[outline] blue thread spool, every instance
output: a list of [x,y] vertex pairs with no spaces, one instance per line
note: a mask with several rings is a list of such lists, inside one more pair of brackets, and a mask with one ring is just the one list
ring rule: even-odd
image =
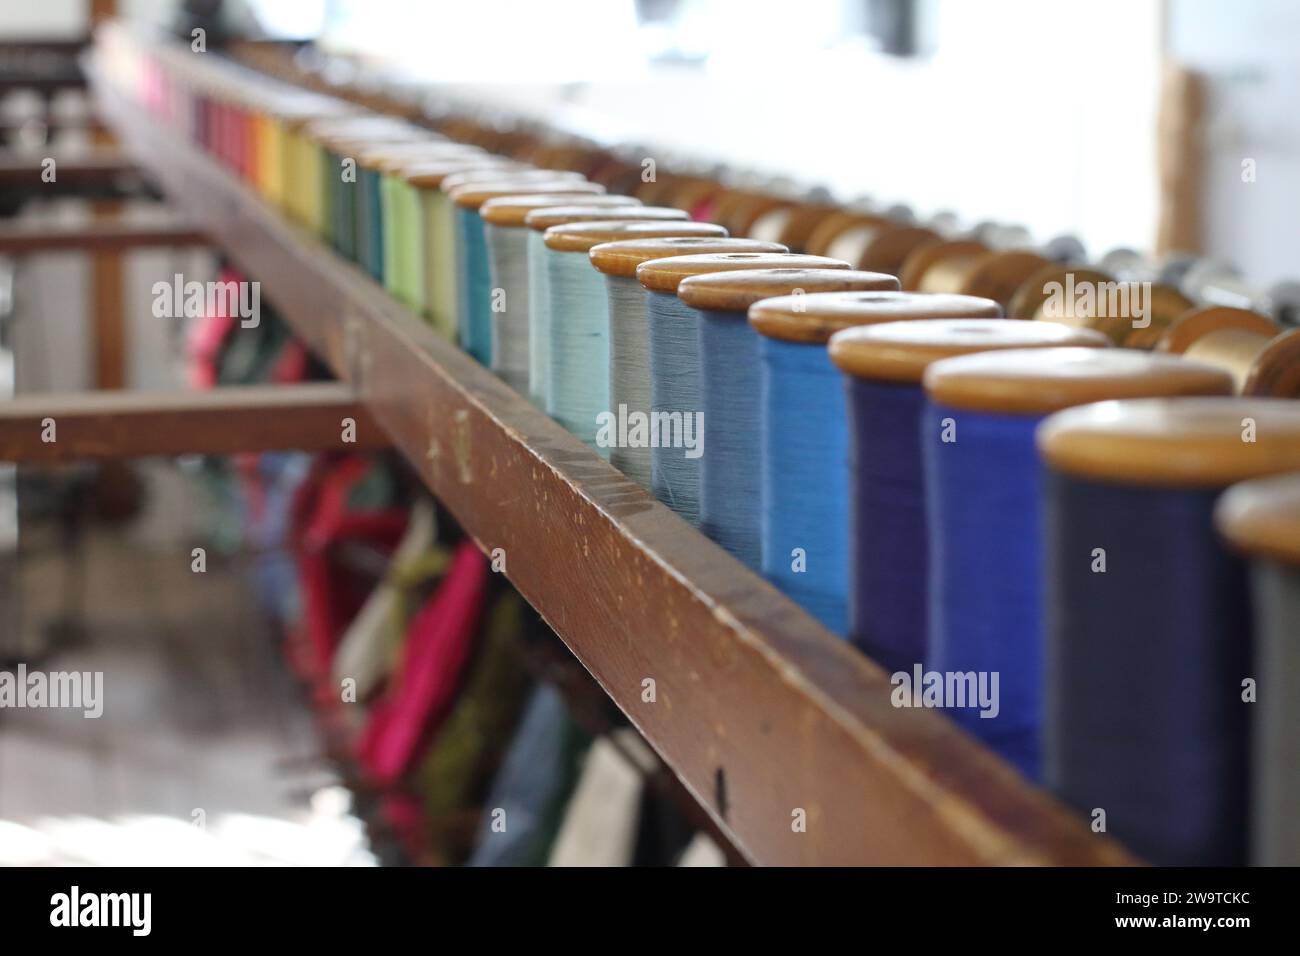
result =
[[846,376],[849,444],[850,636],[856,646],[890,672],[907,671],[925,661],[927,581],[927,540],[920,432],[925,395],[920,383],[927,367],[940,359],[998,349],[1107,346],[1110,342],[1099,333],[1048,322],[1025,322],[994,318],[973,318],[891,322],[838,331],[830,340],[830,358]]
[[978,707],[953,707],[952,718],[1035,780],[1040,777],[1043,607],[1042,474],[1032,435],[1044,416],[1067,407],[1114,398],[1227,394],[1232,384],[1225,372],[1177,358],[1122,349],[1034,349],[987,352],[947,359],[932,364],[923,375],[927,398],[921,431],[929,538],[927,668],[940,672],[998,675],[1000,706],[995,717],[981,717]]
[[[633,416],[648,416],[652,409],[649,335],[646,308],[647,290],[636,280],[636,270],[643,262],[674,257],[720,253],[785,253],[785,246],[750,239],[687,237],[664,237],[655,239],[612,242],[593,247],[590,254],[593,265],[605,275],[610,317],[610,404],[612,412],[631,421]],[[611,449],[611,463],[647,490],[653,489],[651,447],[633,442],[623,442]],[[635,432],[629,427],[629,436],[635,437]]]
[[[529,282],[527,256],[528,229],[525,224],[526,214],[541,209],[570,206],[577,200],[570,194],[530,194],[490,198],[479,209],[489,256],[491,288],[502,290],[502,307],[492,312],[492,353],[490,367],[504,381],[521,394],[527,394],[529,374]],[[591,195],[580,197],[586,207],[604,208],[624,214],[641,207],[638,199],[622,196]]]
[[[1084,815],[1104,809],[1108,831],[1150,861],[1162,865],[1241,865],[1247,860],[1250,789],[1249,726],[1267,716],[1262,702],[1281,690],[1269,680],[1282,676],[1252,661],[1250,600],[1245,562],[1226,548],[1213,527],[1213,508],[1221,490],[1240,480],[1300,469],[1300,406],[1288,399],[1204,399],[1106,402],[1053,415],[1039,430],[1038,445],[1045,463],[1049,614],[1046,683],[1046,780],[1050,787]],[[1260,704],[1243,700],[1245,678],[1257,678]],[[1099,548],[1106,563],[1104,573],[1096,572]]]
[[899,283],[893,276],[850,270],[847,263],[818,256],[789,256],[781,267],[694,275],[683,280],[678,289],[678,297],[700,314],[698,337],[702,409],[710,440],[700,461],[700,528],[709,537],[756,572],[761,569],[760,473],[761,459],[759,335],[747,322],[748,307],[761,300],[785,295],[861,291],[897,291]]
[[492,338],[493,289],[490,276],[490,263],[483,223],[478,211],[485,199],[527,193],[551,193],[569,195],[576,201],[584,195],[603,193],[604,186],[558,175],[553,179],[504,179],[494,182],[473,182],[451,189],[449,194],[454,206],[453,214],[459,271],[458,292],[458,320],[461,346],[483,365],[491,363]]
[[748,313],[750,325],[759,333],[761,457],[760,488],[761,569],[765,577],[839,635],[847,634],[848,578],[848,435],[843,382],[825,347],[833,333],[852,326],[925,317],[938,318],[997,314],[993,304],[955,296],[926,296],[896,292],[850,292],[778,297],[753,304]]
[[1219,500],[1215,513],[1216,525],[1233,549],[1249,559],[1254,624],[1252,673],[1259,682],[1259,694],[1251,730],[1251,862],[1262,866],[1300,866],[1300,707],[1300,589],[1300,473],[1256,480],[1234,485]]
[[[335,210],[339,217],[340,240],[346,244],[350,241],[352,258],[376,280],[382,281],[381,164],[386,156],[412,150],[422,151],[449,146],[445,140],[424,130],[412,130],[403,134],[399,131],[384,135],[349,141],[348,157],[354,164],[355,179],[344,179],[340,168],[334,172],[337,185]],[[352,233],[346,235],[350,223]]]
[[[817,257],[793,259],[787,254],[726,252],[662,258],[640,264],[636,271],[637,281],[646,289],[645,310],[649,354],[651,416],[666,416],[671,428],[685,439],[687,426],[696,423],[691,433],[698,443],[703,437],[695,432],[709,423],[704,413],[701,380],[700,344],[702,313],[680,300],[677,294],[681,283],[690,276],[741,270],[769,269],[782,264],[801,261],[809,265],[848,268],[843,262]],[[678,443],[664,441],[661,434],[657,444],[650,449],[650,488],[657,498],[694,526],[700,523],[702,464],[707,446],[692,452]]]
[[617,436],[602,420],[610,414],[609,387],[609,310],[603,277],[592,265],[588,254],[593,246],[622,239],[679,236],[725,237],[723,227],[699,222],[638,220],[579,222],[553,226],[544,233],[551,337],[550,346],[550,403],[546,411],[606,459]]
[[[545,245],[544,234],[551,227],[579,222],[614,221],[620,219],[610,209],[586,205],[578,205],[534,210],[524,218],[529,232],[526,243],[529,314],[529,359],[528,396],[535,405],[545,411],[552,407],[551,360],[552,326],[551,322],[548,262],[552,254]],[[639,206],[634,219],[681,222],[689,219],[685,211],[673,208]]]

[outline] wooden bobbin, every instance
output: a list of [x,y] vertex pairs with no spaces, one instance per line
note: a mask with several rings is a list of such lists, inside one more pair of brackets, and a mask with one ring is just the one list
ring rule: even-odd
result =
[[822,293],[866,291],[898,291],[898,281],[894,276],[848,269],[845,262],[829,268],[823,265],[810,265],[807,261],[821,258],[793,255],[788,257],[792,261],[775,268],[703,273],[683,278],[677,289],[678,296],[687,306],[703,311],[739,313],[738,319],[744,319],[750,306],[761,300],[790,294],[797,289],[799,295]]
[[[1053,417],[1040,428],[1036,442],[1044,458],[1054,470],[1080,478],[1142,486],[1189,488],[1218,488],[1252,478],[1300,470],[1300,403],[1287,399],[1253,398],[1183,398],[1107,402],[1071,409]],[[1246,428],[1253,428],[1252,441],[1243,440]]]
[[529,194],[549,194],[569,197],[571,202],[579,201],[590,195],[603,193],[605,187],[583,180],[545,180],[520,184],[511,182],[508,178],[496,181],[480,181],[467,183],[450,191],[450,197],[456,206],[463,209],[476,210],[490,199]]
[[711,204],[722,191],[723,187],[717,181],[710,178],[698,176],[678,176],[664,199],[666,205],[682,209],[692,213]]
[[1217,368],[1168,355],[1149,354],[1123,349],[1066,348],[1062,349],[979,353],[963,357],[960,362],[937,363],[925,371],[924,384],[929,395],[936,403],[964,410],[1007,415],[1043,415],[1074,406],[1120,398],[1222,395],[1231,394],[1231,377]]
[[809,241],[817,226],[828,217],[838,212],[837,208],[823,204],[802,203],[793,205],[779,206],[763,214],[755,221],[748,234],[752,238],[779,243],[796,253],[807,252]]
[[450,194],[461,187],[476,183],[492,182],[512,186],[524,186],[532,184],[559,182],[567,182],[580,183],[585,181],[580,174],[532,168],[524,168],[510,171],[475,169],[448,175],[441,182],[439,188],[445,193]]
[[1074,276],[1074,282],[1106,283],[1116,281],[1113,276],[1093,269],[1050,263],[1026,277],[1009,301],[1007,311],[1007,318],[1027,320],[1044,319],[1063,322],[1068,320],[1045,314],[1045,307],[1051,298],[1053,285],[1064,286],[1068,276]]
[[1297,329],[1286,333],[1278,323],[1261,313],[1230,307],[1210,307],[1191,310],[1170,325],[1161,336],[1157,347],[1161,350],[1208,363],[1228,371],[1233,377],[1238,393],[1243,395],[1300,398],[1300,336]]
[[573,222],[549,227],[544,234],[544,240],[548,249],[559,252],[588,254],[594,246],[604,243],[630,239],[643,239],[674,236],[726,237],[726,229],[716,224],[685,221],[657,221],[642,219],[628,221],[600,220],[585,222]]
[[441,141],[384,143],[363,146],[355,153],[358,167],[385,173],[394,172],[411,163],[424,160],[435,161],[445,159],[475,159],[487,155],[475,147]]
[[994,319],[1000,317],[1000,308],[992,301],[968,296],[881,291],[833,293],[810,295],[788,295],[762,300],[751,306],[748,313],[749,322],[758,332],[772,338],[801,343],[826,343],[834,333],[854,326],[913,320],[976,318]]
[[966,278],[976,266],[995,253],[984,243],[967,239],[951,239],[921,245],[908,254],[898,275],[903,291],[959,293]]
[[745,190],[733,190],[722,193],[714,210],[714,217],[717,222],[727,228],[730,234],[742,237],[749,237],[754,225],[762,216],[777,209],[795,205],[788,200],[779,198],[765,193]]
[[843,259],[853,264],[858,263],[869,242],[879,230],[889,227],[894,224],[885,216],[847,211],[839,211],[828,216],[817,224],[806,243],[806,250],[809,254],[826,255]]
[[1300,474],[1285,474],[1274,477],[1257,479],[1235,485],[1219,500],[1215,515],[1217,528],[1235,549],[1252,557],[1262,558],[1300,569]]
[[908,256],[921,247],[943,241],[941,236],[933,230],[918,226],[899,225],[885,228],[875,233],[855,266],[864,270],[899,275]]
[[[590,221],[611,221],[623,218],[623,209],[617,211],[608,208],[583,202],[577,204],[538,208],[526,213],[524,223],[531,231],[544,232],[553,226]],[[687,213],[680,209],[652,206],[634,206],[626,210],[629,216],[638,220],[684,221],[688,219]]]
[[991,299],[999,303],[1008,314],[1012,298],[1030,276],[1051,264],[1050,260],[1036,253],[1020,250],[1011,250],[992,254],[978,260],[965,275],[960,285],[952,291]]
[[909,384],[919,384],[926,369],[936,361],[954,356],[994,350],[1073,347],[1104,348],[1111,344],[1102,333],[1049,322],[1022,322],[1003,319],[980,319],[972,318],[913,322],[891,322],[851,328],[835,334],[830,341],[831,359],[845,372],[860,378]]
[[687,236],[674,236],[637,240],[626,240],[593,246],[589,254],[594,267],[605,275],[635,278],[637,268],[644,262],[665,258],[720,253],[758,253],[781,254],[789,251],[782,245],[752,239]]
[[[486,199],[478,209],[483,222],[497,226],[519,228],[524,227],[527,215],[534,210],[564,206],[572,207],[575,201],[573,193],[558,193],[533,192],[522,194],[513,194]],[[592,194],[582,196],[580,200],[585,207],[624,209],[641,208],[638,200],[631,196]]]
[[712,273],[772,269],[784,267],[848,270],[848,263],[824,257],[798,256],[769,252],[722,252],[710,254],[683,255],[647,261],[637,266],[635,274],[638,281],[649,291],[676,295],[682,282],[689,277]]
[[410,160],[402,165],[400,172],[409,184],[419,189],[432,190],[439,190],[444,179],[450,175],[478,171],[491,171],[495,174],[501,174],[508,171],[516,171],[522,168],[517,162],[504,158],[484,155],[471,157],[452,157],[435,160]]

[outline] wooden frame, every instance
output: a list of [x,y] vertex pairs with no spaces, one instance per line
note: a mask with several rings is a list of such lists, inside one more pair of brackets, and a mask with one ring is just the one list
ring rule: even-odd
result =
[[0,225],[0,254],[17,256],[44,253],[69,252],[117,252],[135,248],[168,247],[209,244],[209,238],[196,226],[183,222],[144,222],[114,219],[98,219],[74,225],[65,225],[26,220]]
[[217,163],[168,131],[96,77],[90,76],[102,114],[126,148],[241,267],[256,277],[296,333],[348,383],[429,487],[485,550],[504,549],[506,572],[748,860],[768,864],[1117,864],[1133,862],[1126,852],[1040,791],[938,714],[892,707],[888,676],[652,498],[309,234],[291,224]]

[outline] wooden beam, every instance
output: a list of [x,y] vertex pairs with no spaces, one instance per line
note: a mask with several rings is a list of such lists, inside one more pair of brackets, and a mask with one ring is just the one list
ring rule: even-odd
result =
[[[9,188],[29,187],[33,192],[71,185],[102,185],[111,184],[121,177],[139,173],[138,167],[116,148],[102,147],[63,155],[55,151],[46,156],[8,151],[0,152],[0,187]],[[53,159],[54,183],[46,182],[48,164],[45,159]],[[103,130],[99,120],[95,119],[90,125],[93,132]]]
[[[359,404],[351,388],[338,382],[280,386],[222,387],[204,391],[172,392],[99,391],[76,394],[30,394],[0,404],[0,461],[42,464],[202,453],[216,455],[279,450],[324,451],[359,451],[388,447],[388,440],[363,405]],[[345,418],[355,421],[355,442],[344,442]]]
[[[433,492],[484,549],[503,549],[506,572],[749,861],[771,864],[1107,864],[1132,862],[1129,856],[935,712],[894,708],[888,675],[650,496],[311,235],[291,224],[230,173],[98,79],[92,66],[91,79],[103,116],[174,201],[205,226],[238,265],[256,278],[295,331],[360,397]],[[794,826],[801,810],[806,831]]]
[[[143,222],[106,218],[72,225],[23,220],[0,225],[0,254],[11,255],[64,252],[89,252],[112,254],[135,248],[207,245],[211,241],[200,228],[187,222]],[[96,295],[96,301],[102,305],[108,292]]]

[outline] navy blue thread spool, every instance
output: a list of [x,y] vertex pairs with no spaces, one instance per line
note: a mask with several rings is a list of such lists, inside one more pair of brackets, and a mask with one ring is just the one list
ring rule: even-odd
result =
[[1250,561],[1253,632],[1253,672],[1258,682],[1258,696],[1251,723],[1251,862],[1262,866],[1300,866],[1300,639],[1300,492],[1300,472],[1270,478],[1256,479],[1232,486],[1220,499],[1215,510],[1215,524],[1232,548]]
[[602,194],[604,187],[581,179],[577,174],[569,176],[559,172],[548,177],[514,176],[493,182],[479,180],[451,188],[448,192],[453,205],[453,216],[458,268],[458,326],[461,346],[483,365],[490,365],[492,352],[492,315],[494,306],[490,261],[483,221],[478,209],[486,199],[528,193],[554,193],[571,195],[577,202],[583,194]]
[[759,335],[747,322],[748,307],[761,300],[786,295],[857,291],[896,291],[899,283],[893,276],[852,270],[841,260],[802,255],[788,257],[788,262],[776,268],[694,275],[683,280],[678,289],[679,298],[700,313],[699,346],[701,405],[709,437],[701,462],[700,489],[700,528],[706,535],[756,572],[761,571],[761,427]]
[[[1251,611],[1245,562],[1224,545],[1213,527],[1213,509],[1222,489],[1240,480],[1300,469],[1300,405],[1288,400],[1241,398],[1105,402],[1052,416],[1039,430],[1038,442],[1046,467],[1046,521],[1049,574],[1046,781],[1069,804],[1088,816],[1104,810],[1108,831],[1151,862],[1163,865],[1239,865],[1245,863],[1249,838],[1249,724],[1261,718],[1260,703],[1245,703],[1245,679],[1257,677],[1260,696],[1278,692],[1251,658]],[[1099,548],[1105,556],[1105,573],[1095,572]]]
[[[611,411],[622,418],[625,409],[630,421],[633,414],[649,415],[652,404],[648,327],[646,313],[646,291],[636,279],[636,269],[642,262],[669,257],[727,252],[784,253],[786,248],[778,244],[747,239],[691,237],[687,236],[618,241],[594,246],[590,254],[593,265],[605,276],[610,318],[609,369]],[[630,442],[617,445],[611,450],[610,463],[647,490],[652,490],[651,447]]]
[[[576,200],[569,194],[530,194],[488,198],[479,209],[489,254],[491,288],[501,290],[501,308],[492,310],[492,350],[490,368],[504,381],[521,394],[527,394],[529,375],[529,283],[527,253],[528,230],[525,224],[526,215],[535,210],[573,205]],[[580,198],[585,205],[603,207],[625,213],[640,207],[640,202],[632,197],[608,195],[591,195]]]
[[624,239],[681,236],[724,238],[727,230],[715,224],[686,221],[658,221],[636,220],[579,222],[551,227],[543,236],[547,251],[549,313],[551,317],[549,414],[607,459],[619,438],[617,423],[612,428],[606,417],[617,413],[611,411],[609,379],[609,303],[603,275],[591,264],[590,251],[595,245]]
[[[669,416],[672,422],[693,423],[707,429],[701,392],[700,337],[701,314],[677,298],[678,285],[689,276],[724,271],[770,268],[793,260],[781,253],[726,252],[661,258],[642,263],[636,270],[637,281],[645,288],[652,415]],[[702,460],[708,449],[705,441],[694,458],[686,449],[662,443],[650,449],[651,489],[657,498],[694,526],[699,524]],[[819,259],[820,263],[830,265],[835,260]]]
[[[847,633],[848,579],[848,477],[847,418],[842,378],[828,356],[827,343],[832,334],[850,326],[925,317],[939,318],[971,315],[972,300],[948,296],[925,296],[895,292],[851,292],[785,296],[756,302],[748,312],[749,323],[760,335],[760,500],[761,566],[764,576],[840,636]],[[985,302],[986,314],[996,315],[996,306]]]
[[929,542],[927,668],[939,673],[972,674],[999,685],[997,711],[970,706],[949,705],[953,719],[1036,781],[1041,775],[1041,704],[1043,625],[1042,471],[1034,443],[1034,430],[1045,416],[1063,408],[1114,398],[1228,394],[1232,388],[1228,374],[1196,362],[1124,349],[1073,349],[1000,350],[945,359],[929,366],[923,378],[928,400],[923,416],[922,437]]
[[[528,398],[539,408],[546,411],[552,407],[551,358],[552,331],[549,282],[551,251],[545,246],[545,233],[550,227],[578,222],[616,221],[620,218],[610,208],[582,205],[551,207],[531,211],[524,217],[527,229],[526,250],[529,314],[528,324],[529,352]],[[638,221],[686,221],[688,217],[685,211],[673,208],[636,206],[635,210]]]
[[1105,347],[1110,342],[1099,333],[1048,322],[1026,322],[994,318],[964,318],[891,322],[852,328],[836,333],[830,341],[830,357],[846,376],[848,407],[850,519],[850,636],[856,646],[891,672],[910,671],[925,658],[927,582],[927,540],[920,432],[925,396],[921,381],[926,368],[935,361],[960,355],[999,349],[1076,346]]

